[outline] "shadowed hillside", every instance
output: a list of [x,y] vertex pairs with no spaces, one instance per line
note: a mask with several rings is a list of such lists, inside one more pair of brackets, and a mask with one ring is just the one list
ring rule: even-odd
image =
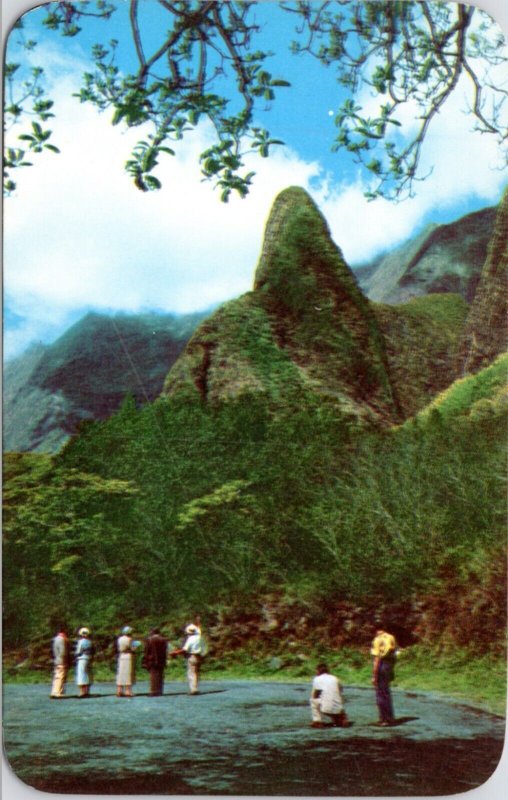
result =
[[470,304],[473,300],[487,252],[487,247],[492,234],[496,213],[496,208],[487,208],[480,211],[469,214],[452,223],[444,225],[431,225],[416,237],[371,263],[361,266],[355,271],[362,289],[371,300],[392,304],[398,304],[426,294],[449,292],[458,293]]
[[468,309],[466,302],[457,294],[438,294],[413,299],[407,303],[396,306],[384,305],[375,305],[375,313],[383,336],[390,377],[403,417],[408,418],[424,407],[439,392],[446,388],[455,373],[457,353]]
[[132,394],[138,404],[153,400],[160,392],[167,371],[180,353],[195,327],[204,315],[194,314],[180,317],[153,314],[109,316],[91,313],[73,326],[52,345],[34,348],[6,365],[4,376],[4,450],[55,452],[76,430],[79,423],[86,419],[103,419],[118,409],[126,394]]
[[488,364],[498,355],[506,351],[508,344],[508,196],[508,189],[498,210],[493,236],[489,244],[486,261],[482,271],[481,278],[467,322],[461,344],[459,360],[459,369],[464,373],[475,372]]

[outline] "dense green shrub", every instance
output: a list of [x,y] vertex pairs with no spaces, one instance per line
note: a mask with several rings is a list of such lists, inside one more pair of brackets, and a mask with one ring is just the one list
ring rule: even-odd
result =
[[350,428],[330,405],[305,405],[300,410],[272,415],[262,400],[247,397],[219,406],[163,400],[139,410],[129,398],[109,421],[87,424],[58,457],[11,454],[5,459],[4,566],[4,642],[13,647],[50,627],[62,613],[70,623],[116,628],[125,619],[163,619],[179,611],[212,609],[222,602],[247,600],[263,592],[305,585],[307,593],[340,597],[360,603],[376,595],[390,601],[430,593],[450,578],[467,585],[473,561],[477,577],[504,541],[505,509],[504,438],[499,433],[506,421],[499,403],[491,415],[446,415],[444,406],[396,430],[365,432]]

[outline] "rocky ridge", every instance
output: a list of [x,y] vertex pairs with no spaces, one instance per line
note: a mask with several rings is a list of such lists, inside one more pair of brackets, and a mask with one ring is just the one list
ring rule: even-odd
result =
[[459,371],[463,374],[475,372],[491,363],[499,355],[507,350],[508,343],[508,195],[508,189],[498,210],[493,234],[488,247],[487,256],[479,284],[467,321],[461,341],[459,356]]
[[372,303],[363,295],[354,275],[332,239],[326,222],[305,190],[293,186],[277,196],[267,222],[261,254],[255,274],[253,290],[237,300],[227,303],[199,327],[166,378],[162,396],[182,396],[215,403],[245,394],[263,395],[274,408],[281,403],[329,402],[340,408],[346,417],[361,424],[393,424],[415,413],[448,385],[456,363],[458,342],[467,312],[467,304],[459,295],[451,294],[418,298],[403,306],[391,307]]
[[487,250],[496,219],[496,208],[486,208],[467,215],[451,223],[442,225],[431,224],[418,235],[390,252],[379,257],[369,264],[362,265],[355,269],[362,290],[372,301],[393,304],[404,303],[415,297],[437,293],[458,293],[469,305],[473,300],[487,254]]

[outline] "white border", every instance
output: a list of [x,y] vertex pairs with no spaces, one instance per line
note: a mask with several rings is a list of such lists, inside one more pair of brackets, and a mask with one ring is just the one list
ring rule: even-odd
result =
[[[20,781],[10,769],[2,746],[1,781],[2,791],[0,797],[4,800],[50,800],[89,800],[100,797],[104,800],[111,798],[118,800],[145,800],[149,797],[153,800],[167,800],[168,796],[152,795],[109,795],[105,796],[91,795],[58,794],[42,792],[31,788]],[[459,800],[499,800],[503,797],[508,797],[508,763],[507,730],[502,758],[492,777],[484,784],[477,789],[456,795],[450,796]],[[1,0],[2,16],[1,36],[2,40],[2,77],[3,75],[3,54],[6,40],[12,26],[22,14],[43,4],[32,0]],[[498,23],[508,39],[508,3],[504,0],[475,0],[469,4],[478,6],[491,15]],[[381,800],[405,800],[401,797],[390,798],[384,796]],[[341,796],[341,800],[355,800],[355,798]],[[429,800],[429,798],[419,798],[411,796],[412,800]],[[210,795],[203,800],[210,800]],[[262,800],[257,795],[255,800]]]

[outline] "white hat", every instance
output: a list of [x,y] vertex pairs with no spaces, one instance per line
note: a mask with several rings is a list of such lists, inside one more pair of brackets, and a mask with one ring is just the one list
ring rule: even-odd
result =
[[83,627],[79,629],[78,634],[80,636],[88,636],[90,633],[89,629],[85,627]]
[[185,631],[186,634],[192,634],[201,633],[200,628],[193,624],[190,624],[186,626]]
[[123,626],[121,633],[124,635],[128,635],[132,633],[132,628],[129,626],[125,626],[124,628]]

